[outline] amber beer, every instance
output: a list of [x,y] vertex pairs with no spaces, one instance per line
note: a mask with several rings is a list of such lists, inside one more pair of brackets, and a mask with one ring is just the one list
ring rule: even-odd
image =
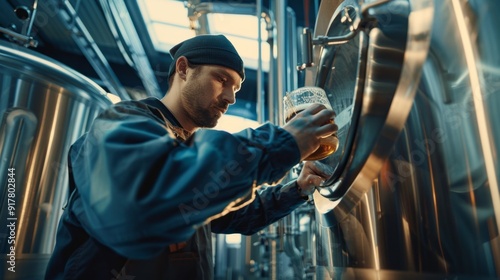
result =
[[[304,159],[310,161],[323,159],[334,153],[338,149],[339,142],[336,134],[320,138],[320,145],[318,149],[314,152]],[[303,104],[297,105],[293,107],[287,108],[285,122],[287,122],[293,118],[296,115],[314,103],[310,103],[308,104]],[[334,123],[334,121],[330,119],[330,123]],[[328,103],[328,107],[330,107]]]

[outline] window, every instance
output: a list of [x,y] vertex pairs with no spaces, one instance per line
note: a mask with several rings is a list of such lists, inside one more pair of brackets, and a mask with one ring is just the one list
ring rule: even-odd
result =
[[[195,36],[195,31],[190,28],[187,9],[182,1],[166,0],[140,0],[138,3],[155,48],[159,51],[166,52],[177,43],[184,40]],[[214,34],[224,34],[232,42],[244,61],[246,67],[252,69],[257,69],[258,63],[258,22],[256,16],[248,15],[223,14],[217,13],[208,13],[207,18],[210,32]],[[269,68],[270,47],[266,40],[268,36],[265,21],[261,19],[261,39],[262,69],[267,72]],[[233,8],[237,8],[237,4],[231,4]]]

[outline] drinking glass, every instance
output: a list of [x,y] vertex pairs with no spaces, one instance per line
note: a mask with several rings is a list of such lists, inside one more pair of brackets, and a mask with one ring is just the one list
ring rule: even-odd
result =
[[[302,87],[294,90],[288,93],[284,96],[284,116],[285,122],[287,122],[294,117],[294,116],[313,104],[321,104],[330,110],[332,108],[325,91],[322,88],[309,86],[307,87]],[[306,158],[303,160],[320,160],[326,158],[337,150],[339,143],[336,133],[320,138],[320,145],[318,149]],[[331,120],[329,121],[332,123],[335,121]]]

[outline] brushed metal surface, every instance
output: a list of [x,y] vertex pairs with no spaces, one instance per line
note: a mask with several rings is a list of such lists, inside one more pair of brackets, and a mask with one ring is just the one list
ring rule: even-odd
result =
[[[432,2],[433,10],[429,18],[429,10],[416,18],[408,17],[409,31],[413,20],[419,24],[430,23],[430,45],[420,68],[413,66],[413,71],[421,71],[421,76],[406,76],[402,71],[396,91],[408,89],[401,97],[408,96],[411,88],[416,87],[414,99],[393,98],[389,111],[385,111],[387,100],[384,95],[366,99],[373,87],[365,86],[363,91],[352,91],[363,95],[360,113],[355,130],[354,144],[348,154],[349,160],[371,153],[360,169],[343,169],[341,178],[356,177],[344,189],[346,193],[334,194],[346,183],[337,178],[327,191],[315,193],[316,218],[319,222],[316,245],[318,274],[342,279],[500,279],[500,193],[498,183],[500,172],[498,157],[500,146],[500,129],[496,123],[500,118],[500,92],[498,87],[500,79],[500,54],[497,50],[500,43],[498,32],[500,4],[496,1],[474,1],[448,0]],[[366,79],[379,75],[389,82],[392,71],[379,71],[375,66],[392,65],[390,55],[382,54],[367,60]],[[357,134],[377,133],[377,122],[362,122],[365,109],[385,122],[380,136],[371,138],[376,141],[384,139],[381,143],[363,143]],[[373,46],[374,33],[368,36],[368,49],[390,51],[385,40]],[[420,59],[419,48],[412,51],[408,43],[404,51],[406,56]],[[407,1],[412,8],[427,1]],[[335,166],[339,164],[338,160],[330,163]],[[408,110],[408,116],[404,117],[404,110]],[[335,85],[330,89],[335,95]],[[339,69],[337,75],[345,74]],[[402,122],[401,132],[397,129]],[[369,66],[370,59],[375,65]]]
[[[111,104],[104,90],[91,81],[75,71],[55,61],[21,47],[0,41],[0,115],[1,119],[0,136],[0,181],[2,185],[0,216],[2,221],[7,221],[7,217],[15,219],[15,244],[7,244],[7,238],[11,233],[4,225],[0,230],[0,248],[3,271],[7,265],[5,258],[11,250],[10,246],[15,246],[15,253],[18,267],[25,267],[24,260],[38,259],[38,264],[47,262],[55,241],[55,233],[68,187],[67,154],[70,144],[84,133],[97,113]],[[15,190],[13,199],[15,203],[14,216],[7,212],[8,199],[6,187],[9,168],[14,168]],[[40,273],[44,272],[25,269],[14,276],[23,279],[23,273]],[[37,265],[41,269],[45,266]]]

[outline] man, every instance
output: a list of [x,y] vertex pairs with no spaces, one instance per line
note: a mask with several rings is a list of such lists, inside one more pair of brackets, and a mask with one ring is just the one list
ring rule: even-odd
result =
[[45,279],[133,279],[183,279],[213,279],[213,267],[210,236],[211,232],[252,234],[281,218],[306,201],[307,197],[327,176],[312,163],[306,164],[297,182],[257,190],[257,186],[278,181],[291,168],[318,148],[320,137],[334,133],[338,127],[328,122],[335,114],[321,105],[314,105],[299,114],[282,128],[267,123],[254,130],[249,129],[237,134],[199,128],[215,126],[218,120],[235,101],[235,95],[245,77],[242,60],[230,42],[223,35],[201,35],[185,41],[174,47],[170,52],[174,59],[170,71],[170,87],[163,99],[148,98],[144,100],[121,102],[99,115],[88,132],[73,144],[69,154],[70,184],[71,195],[60,222],[55,249]]

